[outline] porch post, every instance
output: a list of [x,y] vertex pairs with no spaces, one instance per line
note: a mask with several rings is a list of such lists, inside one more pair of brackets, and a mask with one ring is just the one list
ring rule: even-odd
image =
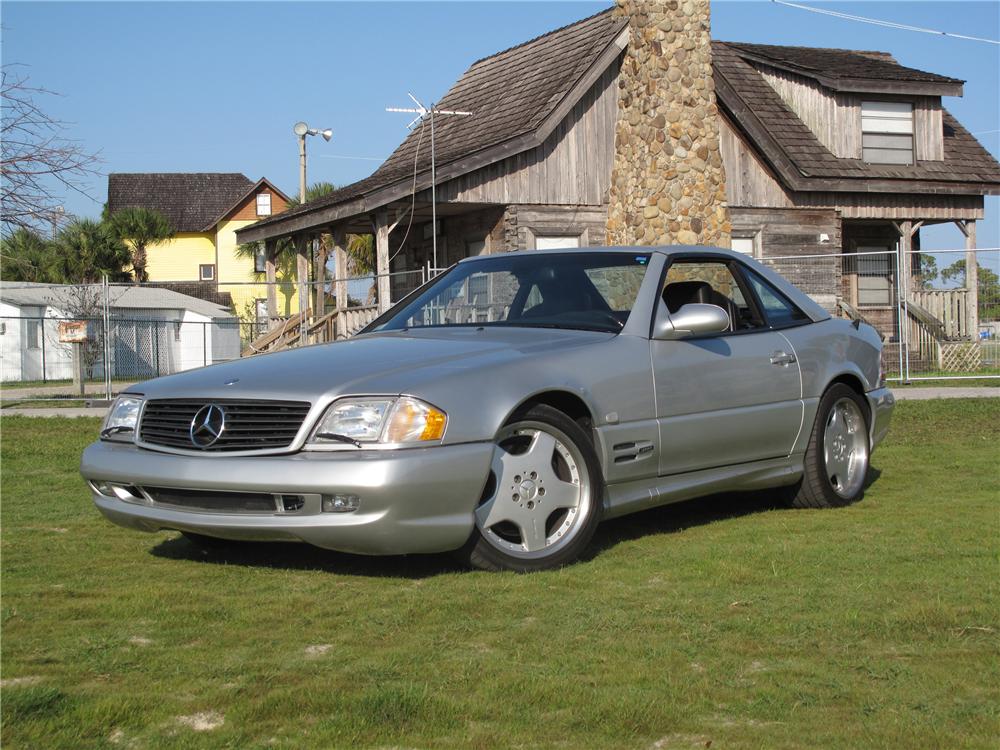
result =
[[348,307],[348,293],[346,284],[347,270],[346,231],[341,227],[333,227],[332,232],[332,241],[334,257],[334,291],[338,311]]
[[969,332],[973,341],[978,341],[978,266],[976,248],[976,220],[967,220],[963,231],[965,235],[966,260],[967,316]]
[[265,240],[265,276],[267,284],[266,290],[267,298],[268,330],[271,326],[271,321],[278,317],[277,308],[276,277],[276,247],[277,243],[275,239]]
[[332,247],[334,255],[334,292],[336,299],[337,316],[334,331],[334,339],[345,338],[347,334],[346,317],[346,312],[348,305],[348,294],[346,282],[347,272],[346,233],[342,226],[334,226],[331,231]]
[[904,369],[901,375],[906,383],[910,378],[910,323],[908,306],[909,292],[912,282],[911,274],[912,262],[911,250],[912,246],[912,223],[909,219],[900,223],[898,227],[900,234],[900,257],[899,261],[900,285],[900,294],[902,298],[902,318],[899,323],[900,327],[900,341],[905,353]]
[[305,344],[305,336],[308,319],[309,303],[309,265],[307,255],[308,238],[301,234],[295,236],[294,241],[296,252],[296,275],[300,318],[299,333],[300,344]]
[[375,215],[376,265],[377,278],[378,310],[380,314],[388,309],[390,305],[389,251],[389,224],[388,211],[380,208]]
[[326,266],[328,251],[328,244],[324,239],[324,233],[318,234],[318,246],[315,258],[314,280],[315,282],[314,303],[313,308],[317,319],[322,318],[325,314],[325,292]]

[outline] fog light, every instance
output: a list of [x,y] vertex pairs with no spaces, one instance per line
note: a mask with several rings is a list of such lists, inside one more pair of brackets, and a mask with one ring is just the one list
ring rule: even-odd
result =
[[95,491],[106,497],[117,497],[115,493],[113,485],[109,482],[100,480],[92,482],[92,486]]
[[336,494],[334,495],[324,495],[322,498],[322,511],[338,513],[351,512],[358,510],[360,503],[360,499],[358,496],[349,494]]

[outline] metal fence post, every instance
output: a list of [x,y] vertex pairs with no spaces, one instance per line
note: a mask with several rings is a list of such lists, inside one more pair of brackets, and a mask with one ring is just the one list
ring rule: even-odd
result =
[[[896,346],[898,350],[899,358],[899,377],[903,379],[905,370],[903,366],[903,330],[907,328],[906,320],[903,316],[903,296],[905,292],[903,286],[903,261],[902,254],[903,250],[902,239],[896,243]],[[909,352],[907,352],[907,359],[909,359]]]
[[108,275],[103,275],[102,324],[102,333],[104,366],[103,366],[105,386],[105,396],[108,401],[112,398],[111,348],[110,333],[110,289]]
[[47,375],[45,337],[46,339],[45,324],[45,318],[43,317],[40,322],[41,334],[41,353],[42,375],[43,383],[47,383]]
[[202,322],[203,353],[203,366],[207,366],[207,337],[206,324]]

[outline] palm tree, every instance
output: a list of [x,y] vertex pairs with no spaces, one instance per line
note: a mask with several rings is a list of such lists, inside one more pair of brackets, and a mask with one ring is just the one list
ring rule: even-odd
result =
[[117,211],[109,217],[108,223],[115,236],[120,240],[128,244],[131,250],[131,263],[136,282],[148,282],[147,264],[148,260],[147,249],[149,245],[171,239],[175,233],[168,219],[158,211],[142,207],[130,207]]
[[0,278],[9,281],[49,282],[46,265],[49,248],[49,242],[32,230],[21,228],[7,236],[0,238]]
[[130,274],[126,269],[131,260],[129,248],[108,225],[88,219],[78,219],[64,227],[52,244],[45,267],[50,281],[69,284],[96,283],[106,274],[111,281],[130,281]]

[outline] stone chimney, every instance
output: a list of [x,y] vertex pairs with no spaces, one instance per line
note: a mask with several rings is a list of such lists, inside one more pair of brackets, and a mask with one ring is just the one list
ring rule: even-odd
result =
[[729,246],[731,231],[725,199],[725,177],[721,158],[717,109],[712,71],[709,0],[617,0],[615,13],[628,18],[631,34],[619,77],[618,113],[607,232],[608,245],[695,244]]

